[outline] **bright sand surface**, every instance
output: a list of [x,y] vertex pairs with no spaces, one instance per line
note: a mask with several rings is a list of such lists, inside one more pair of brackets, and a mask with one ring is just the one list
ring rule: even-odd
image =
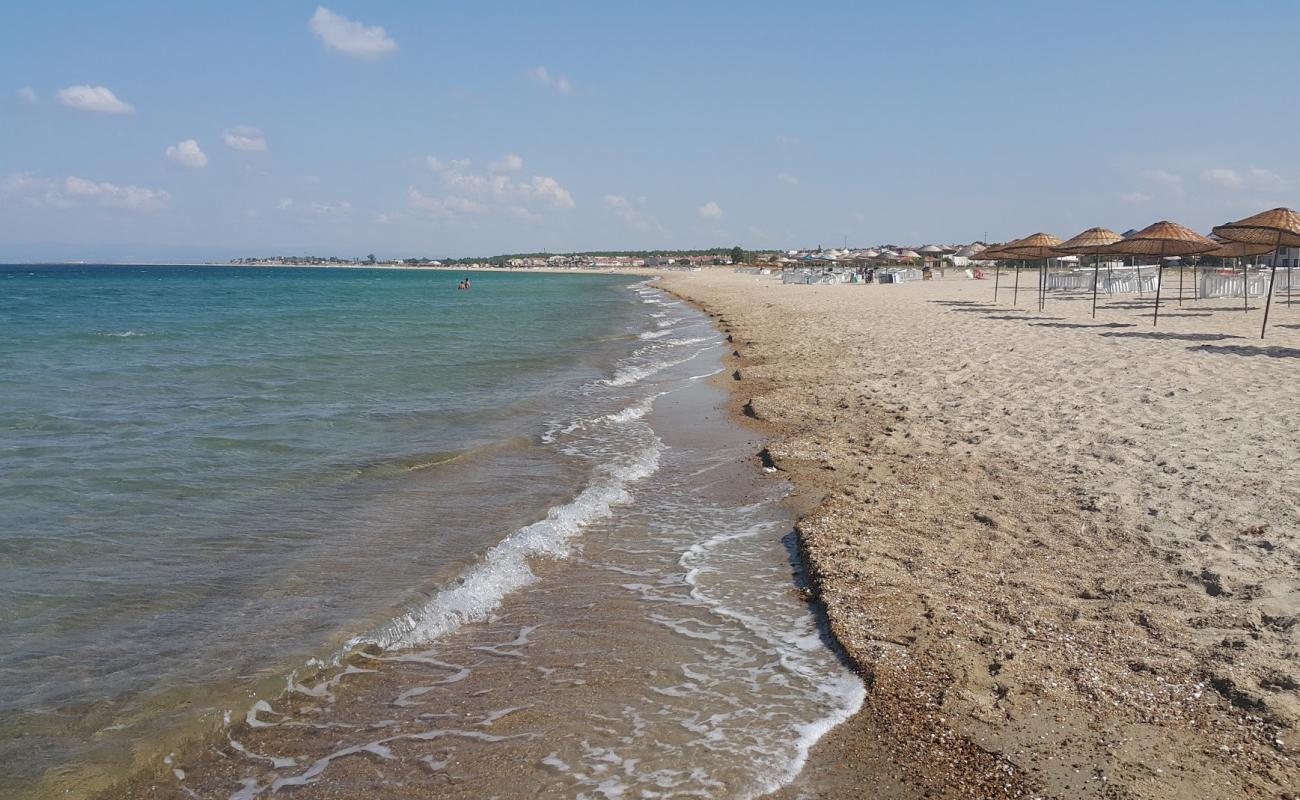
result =
[[1260,304],[1243,314],[1239,298],[1163,305],[1159,327],[1152,328],[1149,295],[1106,298],[1094,321],[1084,296],[1052,293],[1039,313],[1030,288],[1013,308],[1005,285],[995,306],[991,282],[956,279],[898,285],[783,285],[775,278],[719,269],[666,276],[661,284],[714,314],[733,339],[734,410],[760,420],[774,434],[770,455],[801,491],[800,543],[836,635],[871,687],[863,711],[824,738],[787,797],[1300,797],[1300,481],[1296,391],[1300,354],[1300,310],[1275,299],[1268,339],[1259,341]]

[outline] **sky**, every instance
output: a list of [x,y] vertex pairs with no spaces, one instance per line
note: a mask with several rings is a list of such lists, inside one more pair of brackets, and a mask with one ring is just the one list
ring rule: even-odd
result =
[[1003,240],[1044,230],[1065,238],[1096,224],[1122,231],[1169,218],[1198,230],[1280,205],[1293,206],[1300,181],[1300,108],[1293,90],[1300,71],[1300,2],[803,2],[444,2],[384,1],[71,2],[11,0],[0,12],[0,260],[196,260],[279,254],[457,257],[511,252],[689,248],[740,245],[748,249]]

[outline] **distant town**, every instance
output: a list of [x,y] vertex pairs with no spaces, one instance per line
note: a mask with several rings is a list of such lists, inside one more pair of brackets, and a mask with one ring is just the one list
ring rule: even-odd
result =
[[983,242],[976,242],[968,245],[925,245],[915,249],[893,245],[884,245],[874,248],[822,248],[746,251],[739,247],[655,252],[643,251],[583,252],[560,254],[538,253],[500,255],[489,257],[435,259],[423,257],[395,259],[377,259],[375,255],[352,258],[308,255],[236,258],[230,261],[232,265],[303,267],[317,266],[440,267],[536,269],[696,268],[708,266],[759,265],[783,268],[818,266],[847,267],[886,263],[921,266],[943,262],[961,267],[985,248]]

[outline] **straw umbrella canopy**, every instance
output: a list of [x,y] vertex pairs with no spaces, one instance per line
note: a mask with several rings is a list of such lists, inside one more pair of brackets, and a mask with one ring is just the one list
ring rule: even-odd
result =
[[[1288,208],[1276,208],[1235,222],[1215,227],[1213,233],[1227,240],[1251,244],[1271,244],[1274,249],[1300,246],[1300,214]],[[1261,339],[1264,338],[1276,274],[1277,258],[1275,253],[1271,270],[1263,324],[1261,330]],[[1290,269],[1288,265],[1288,300],[1290,295]]]
[[1102,249],[1104,253],[1140,256],[1153,256],[1158,259],[1159,267],[1153,325],[1157,325],[1165,257],[1192,255],[1210,252],[1218,247],[1217,243],[1181,225],[1168,221],[1160,221]]
[[1046,260],[1057,255],[1056,249],[1062,242],[1057,236],[1040,232],[1019,240],[1005,248],[1011,252],[1021,255],[1024,260],[1043,260],[1044,267],[1040,267],[1039,284],[1039,311],[1043,309],[1045,302],[1045,268]]
[[994,262],[995,282],[994,302],[997,303],[1000,275],[1000,267],[997,262],[1005,260],[1017,260],[1016,255],[1006,253],[1004,248],[1012,242],[1005,244],[998,244],[988,245],[978,252],[974,260],[985,261],[990,261]]
[[1092,317],[1095,318],[1099,277],[1099,265],[1100,255],[1106,246],[1116,243],[1124,239],[1121,235],[1102,227],[1095,227],[1084,231],[1072,238],[1064,242],[1056,248],[1057,252],[1073,254],[1092,254],[1094,258],[1094,282],[1092,304]]

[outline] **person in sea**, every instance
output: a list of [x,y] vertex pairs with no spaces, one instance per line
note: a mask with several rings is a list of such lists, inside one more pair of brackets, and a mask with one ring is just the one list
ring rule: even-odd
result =
[[470,281],[468,277],[466,277],[458,284],[457,289],[460,290],[467,290],[471,288]]

